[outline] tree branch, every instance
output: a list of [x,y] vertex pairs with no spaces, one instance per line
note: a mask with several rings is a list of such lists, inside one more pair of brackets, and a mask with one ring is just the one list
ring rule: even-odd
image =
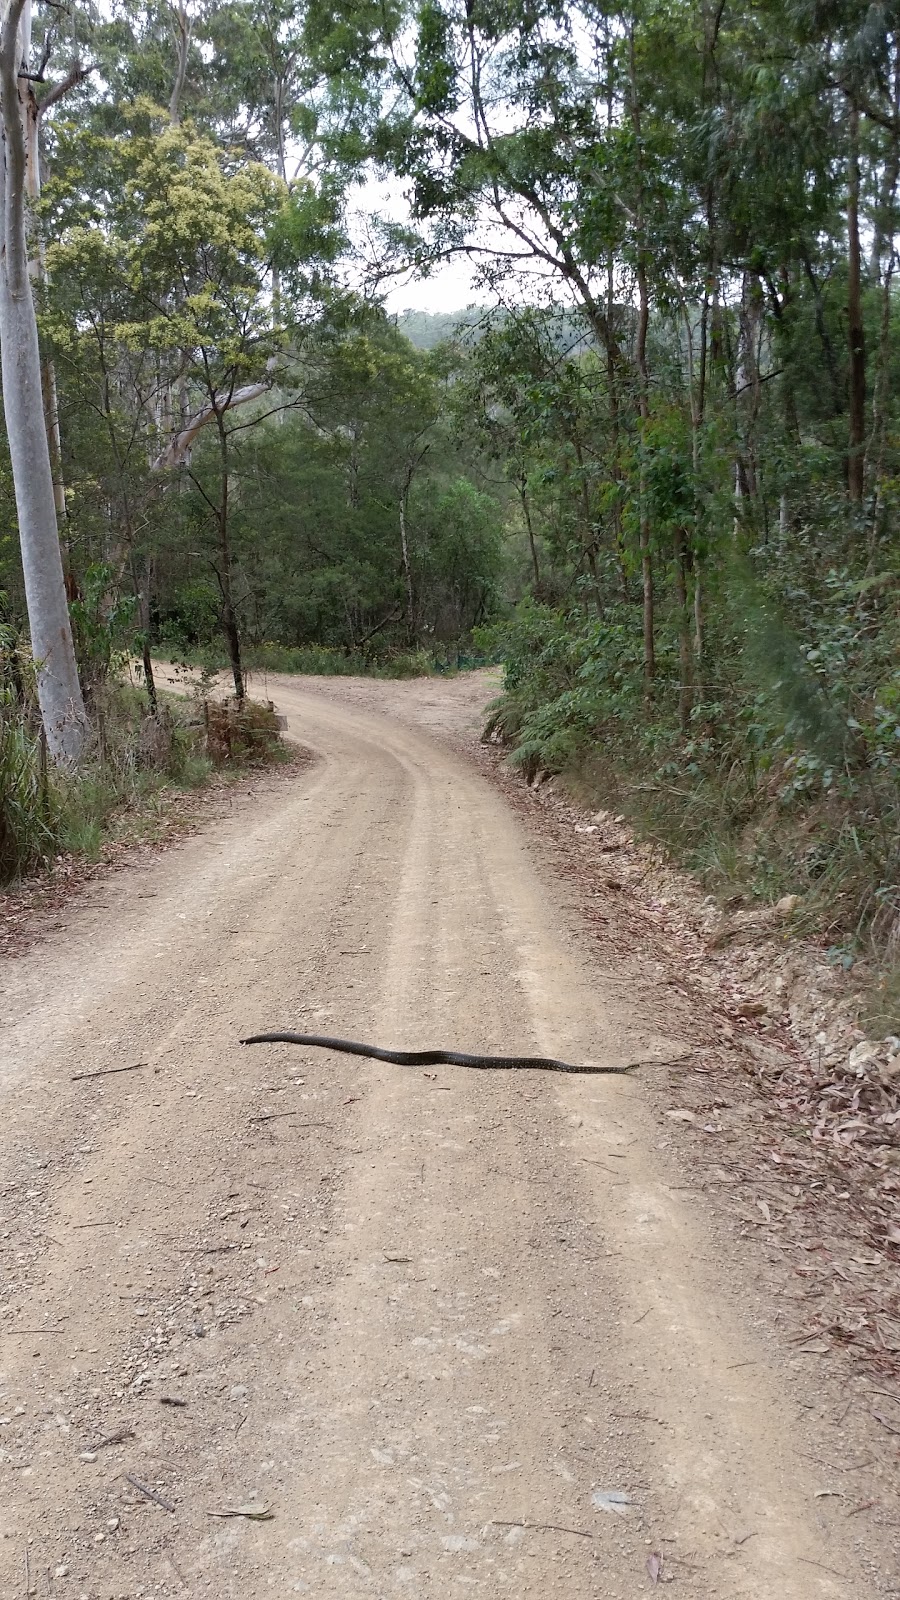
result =
[[225,411],[247,403],[267,392],[269,387],[268,381],[245,386],[221,395],[215,395],[212,401],[195,414],[154,461],[150,470],[156,472],[166,470],[183,464],[189,454],[195,439],[204,426],[221,415]]
[[97,62],[84,66],[76,61],[64,78],[50,88],[45,97],[38,103],[37,110],[38,120],[42,117],[45,112],[58,102],[75,87],[85,80],[89,75],[97,69]]

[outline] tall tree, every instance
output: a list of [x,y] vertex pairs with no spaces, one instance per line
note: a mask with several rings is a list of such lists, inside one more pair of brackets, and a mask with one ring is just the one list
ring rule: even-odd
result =
[[0,349],[4,409],[15,490],[26,597],[41,714],[49,751],[54,761],[75,764],[83,753],[87,728],[66,597],[41,375],[41,358],[29,267],[27,198],[29,145],[33,162],[37,157],[36,141],[28,137],[33,98],[28,89],[32,71],[30,0],[7,0],[0,15],[0,109],[3,133],[3,158],[0,164]]

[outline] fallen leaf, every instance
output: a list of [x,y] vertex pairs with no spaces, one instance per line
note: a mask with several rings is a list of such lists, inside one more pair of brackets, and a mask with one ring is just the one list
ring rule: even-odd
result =
[[655,1585],[659,1582],[662,1570],[662,1558],[660,1554],[653,1552],[647,1557],[646,1564],[646,1569],[651,1580]]
[[604,1491],[596,1488],[592,1493],[592,1503],[596,1509],[623,1515],[626,1508],[632,1504],[630,1497],[622,1491]]
[[266,1506],[254,1503],[250,1503],[242,1506],[225,1508],[207,1512],[210,1516],[221,1518],[243,1517],[252,1520],[271,1520],[274,1516],[273,1510]]

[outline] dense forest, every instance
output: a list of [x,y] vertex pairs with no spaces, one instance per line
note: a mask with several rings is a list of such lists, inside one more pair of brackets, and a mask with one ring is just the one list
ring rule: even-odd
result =
[[[42,739],[61,770],[91,758],[106,683],[129,654],[143,662],[144,715],[158,717],[151,654],[228,663],[239,703],[255,661],[304,670],[428,671],[488,657],[504,661],[506,683],[490,724],[529,776],[562,770],[597,801],[613,802],[726,894],[800,897],[798,916],[846,964],[874,949],[888,969],[900,935],[900,457],[896,275],[900,165],[900,41],[892,8],[853,0],[652,0],[625,6],[484,1],[320,5],[318,0],[118,1],[39,8],[4,0],[0,61],[5,156],[0,314],[6,430],[0,467],[0,673],[7,796],[39,793]],[[435,275],[452,260],[468,262],[476,304],[463,315],[388,314],[392,286]],[[53,732],[48,634],[36,613],[63,584],[78,678],[68,677],[69,733]],[[37,311],[41,407],[23,385],[24,313],[13,279],[19,250]],[[402,223],[365,214],[374,177],[405,197]],[[63,549],[58,580],[33,544],[36,529]]]

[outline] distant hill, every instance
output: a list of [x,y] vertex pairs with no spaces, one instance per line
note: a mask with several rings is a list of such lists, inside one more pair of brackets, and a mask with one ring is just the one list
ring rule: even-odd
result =
[[[420,350],[429,351],[462,330],[490,320],[495,327],[501,325],[509,313],[484,306],[475,306],[461,310],[444,313],[407,309],[395,314],[397,328]],[[546,314],[552,318],[552,339],[559,350],[573,356],[598,347],[596,341],[587,326],[583,315],[572,309],[559,308]]]
[[443,341],[449,339],[461,328],[473,325],[484,315],[486,308],[474,307],[463,310],[444,313],[407,309],[396,314],[396,325],[414,346],[422,350],[431,350]]

